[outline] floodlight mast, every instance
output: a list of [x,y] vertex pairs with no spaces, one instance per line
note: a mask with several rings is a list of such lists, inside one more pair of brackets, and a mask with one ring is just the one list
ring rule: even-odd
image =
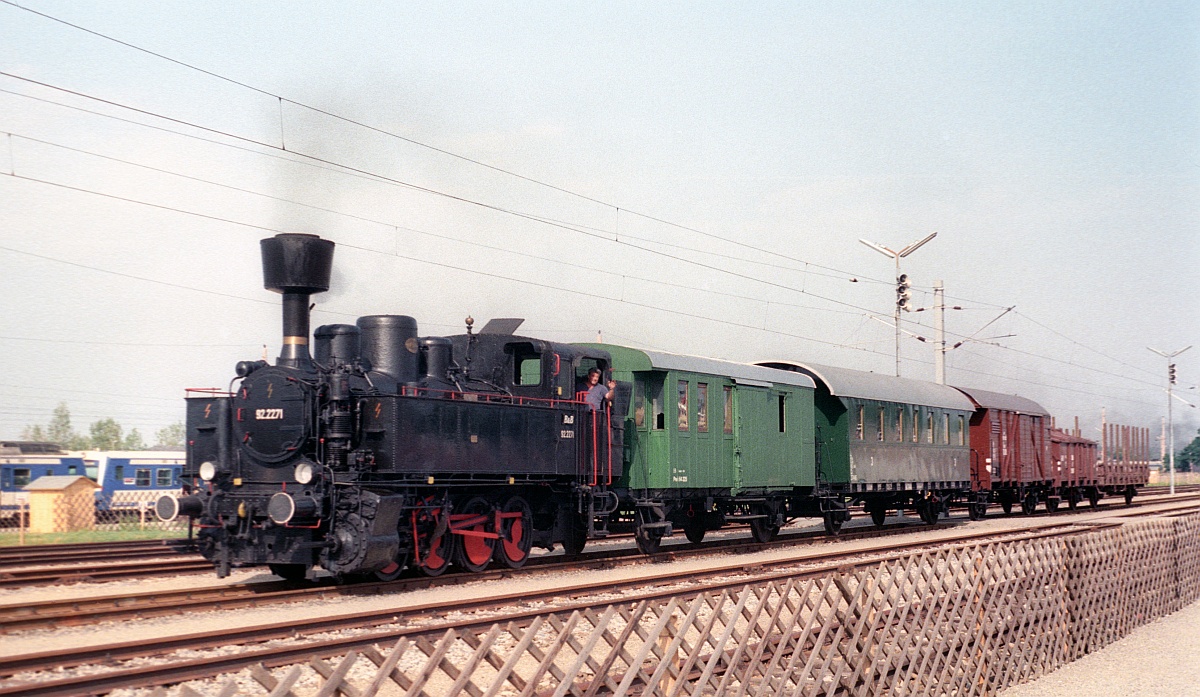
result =
[[900,269],[900,259],[906,257],[937,236],[937,232],[933,232],[921,240],[908,245],[900,250],[896,251],[884,246],[862,239],[858,241],[886,256],[892,257],[895,262],[895,268],[898,287],[898,296],[894,314],[895,336],[895,370],[897,378],[901,375],[900,358],[901,337],[900,318],[902,299],[899,295],[904,291],[899,289],[899,285],[904,284],[906,279],[902,280],[902,275]]
[[1173,425],[1173,385],[1175,380],[1173,358],[1191,348],[1191,345],[1170,353],[1151,347],[1146,348],[1166,358],[1168,363],[1167,395],[1168,409],[1168,439],[1170,496],[1175,494],[1175,451]]

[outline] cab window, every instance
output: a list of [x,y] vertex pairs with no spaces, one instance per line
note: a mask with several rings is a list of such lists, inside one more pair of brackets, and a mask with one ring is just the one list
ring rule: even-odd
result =
[[513,367],[512,384],[516,386],[533,386],[540,385],[542,380],[542,365],[541,356],[531,344],[513,344],[508,346],[513,356]]

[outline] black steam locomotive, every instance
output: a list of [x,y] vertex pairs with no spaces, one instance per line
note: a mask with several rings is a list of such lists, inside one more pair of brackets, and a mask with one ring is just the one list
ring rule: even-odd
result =
[[[338,576],[373,574],[386,580],[411,567],[431,576],[442,573],[450,563],[478,571],[494,560],[515,568],[524,565],[533,545],[579,553],[588,538],[605,535],[605,523],[619,504],[611,485],[620,475],[624,420],[612,420],[577,399],[578,377],[595,367],[608,379],[612,363],[606,351],[513,336],[519,320],[494,320],[476,334],[468,317],[465,335],[420,338],[414,318],[395,315],[362,316],[355,325],[339,324],[317,327],[309,355],[309,295],[328,290],[334,244],[315,235],[283,234],[261,241],[265,287],[283,295],[283,343],[278,362],[243,361],[229,392],[198,391],[187,398],[187,449],[196,485],[185,497],[163,497],[157,505],[159,517],[190,516],[198,522],[198,543],[222,577],[238,566],[265,565],[284,578],[303,578],[317,565]],[[623,383],[616,391],[614,413],[628,411],[630,389]]]

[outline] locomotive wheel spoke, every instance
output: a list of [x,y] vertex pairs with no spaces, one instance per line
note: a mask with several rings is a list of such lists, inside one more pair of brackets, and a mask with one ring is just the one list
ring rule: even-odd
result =
[[[479,535],[460,535],[455,535],[455,560],[458,565],[472,572],[480,572],[487,568],[493,557],[496,546],[496,538]],[[480,533],[496,533],[492,530],[493,506],[481,497],[475,497],[469,501],[463,509],[462,517],[455,515],[451,517],[451,529]]]
[[400,577],[407,567],[406,552],[399,559],[395,560],[388,566],[374,572],[374,577],[381,581],[393,581]]
[[510,568],[521,568],[528,559],[532,544],[532,514],[530,506],[525,499],[519,496],[513,496],[506,501],[501,510],[499,521],[500,543],[495,546],[495,559]]
[[439,513],[425,514],[419,519],[418,514],[414,512],[412,519],[413,533],[416,544],[415,565],[424,576],[435,577],[441,575],[446,569],[449,562],[449,553],[450,539],[446,533],[435,534],[439,526],[436,524]]

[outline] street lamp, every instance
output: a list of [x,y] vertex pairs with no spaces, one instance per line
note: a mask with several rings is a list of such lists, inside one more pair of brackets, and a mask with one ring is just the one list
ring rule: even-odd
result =
[[862,239],[858,240],[863,244],[885,255],[894,258],[896,271],[897,293],[896,305],[894,313],[896,351],[895,359],[896,363],[896,376],[900,377],[900,344],[901,340],[900,317],[901,310],[911,311],[909,300],[911,296],[909,289],[908,277],[900,272],[900,259],[906,257],[937,236],[937,231],[916,242],[896,251],[881,245]]
[[1148,349],[1166,358],[1168,362],[1168,380],[1167,391],[1168,413],[1169,467],[1170,494],[1175,495],[1175,452],[1173,426],[1173,385],[1175,381],[1175,366],[1172,359],[1192,347],[1190,345],[1170,353],[1150,347]]

